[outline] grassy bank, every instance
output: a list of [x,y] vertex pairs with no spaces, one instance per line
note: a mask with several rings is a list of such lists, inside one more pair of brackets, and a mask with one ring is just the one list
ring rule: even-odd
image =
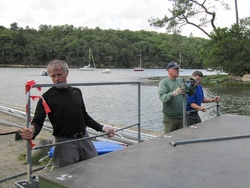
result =
[[228,88],[235,88],[246,89],[250,89],[250,82],[246,81],[242,81],[241,77],[232,76],[226,75],[213,75],[209,76],[204,76],[202,82],[205,87],[208,87],[213,86],[213,85],[218,83],[221,86],[219,87]]
[[[226,75],[218,75],[220,74],[216,75],[204,76],[203,80],[202,81],[202,85],[206,87],[211,87],[217,84],[217,83],[221,86],[219,87],[230,88],[235,88],[246,89],[250,89],[250,82],[244,81],[242,81],[241,77],[232,76]],[[158,86],[158,85],[160,81],[166,77],[152,77],[147,80],[148,81],[143,82],[144,85],[149,85]],[[190,77],[188,76],[181,76],[184,80],[188,81]]]

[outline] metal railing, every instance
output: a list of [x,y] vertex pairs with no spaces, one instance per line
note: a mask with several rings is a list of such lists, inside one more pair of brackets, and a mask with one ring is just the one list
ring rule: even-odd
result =
[[[137,108],[138,122],[120,129],[116,130],[116,132],[132,127],[137,126],[137,134],[138,132],[137,141],[140,142],[141,140],[141,83],[139,82],[104,82],[102,83],[80,83],[60,84],[34,84],[32,88],[50,87],[58,87],[79,86],[93,86],[114,85],[137,85],[137,95],[138,99]],[[31,183],[33,178],[32,175],[32,150],[43,149],[41,148],[51,147],[60,144],[65,144],[70,142],[74,142],[82,140],[95,138],[100,137],[106,135],[105,133],[99,135],[86,138],[82,138],[70,141],[67,141],[53,144],[49,144],[42,146],[32,148],[30,142],[31,141],[27,141],[27,182]],[[31,113],[31,109],[30,105],[31,105],[30,99],[31,95],[29,91],[26,94],[26,126],[30,128]]]
[[[101,83],[97,82],[99,83],[81,83],[59,84],[36,84],[32,87],[34,88],[49,87],[57,87],[78,86],[94,86],[115,85],[137,85],[137,91],[138,101],[137,106],[138,122],[129,126],[119,129],[116,130],[116,132],[132,127],[137,126],[138,130],[138,134],[137,139],[138,142],[141,142],[141,82],[105,82]],[[58,145],[58,143],[53,144],[49,144],[42,146],[36,146],[36,147],[32,149],[30,145],[29,141],[27,141],[27,171],[6,178],[0,179],[0,183],[6,180],[7,180],[27,174],[27,182],[31,182],[33,178],[32,176],[32,172],[43,169],[45,167],[40,167],[36,169],[32,169],[32,165],[31,154],[32,150],[36,150],[49,147],[54,147],[52,146]],[[26,95],[27,104],[26,109],[26,126],[28,127],[30,126],[31,110],[30,94],[29,92],[27,97]],[[183,127],[186,127],[185,121],[186,105],[186,96],[184,95],[185,100],[183,100]],[[217,101],[217,104],[209,107],[206,109],[216,107],[217,109],[217,116],[219,116],[220,115],[219,110],[219,104]],[[216,95],[219,95],[219,81],[215,79],[216,83]],[[100,137],[106,135],[105,133],[87,138],[88,140],[89,139]],[[87,139],[85,138],[74,140],[69,142],[73,142],[82,140]],[[63,144],[68,143],[68,142],[63,142],[59,144]],[[187,82],[189,81],[185,81],[183,82]],[[212,81],[214,80],[209,80]]]

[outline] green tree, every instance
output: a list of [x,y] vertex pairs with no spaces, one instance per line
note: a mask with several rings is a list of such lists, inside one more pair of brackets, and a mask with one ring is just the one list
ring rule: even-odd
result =
[[[215,25],[216,13],[215,8],[221,5],[226,9],[229,9],[229,5],[222,0],[173,0],[169,0],[173,2],[173,7],[169,11],[171,15],[170,17],[165,16],[163,19],[156,18],[152,18],[149,22],[151,26],[162,27],[166,26],[166,30],[175,34],[181,34],[181,28],[186,25],[191,25],[199,29],[210,38],[209,42],[207,47],[201,46],[205,43],[198,44],[200,50],[195,50],[194,45],[189,45],[188,43],[182,44],[179,48],[174,48],[171,53],[175,58],[177,53],[175,50],[183,51],[187,49],[191,49],[185,52],[185,57],[188,62],[188,67],[202,67],[203,64],[210,67],[210,66],[216,69],[222,69],[231,74],[238,75],[242,75],[250,72],[249,63],[249,41],[249,25],[249,18],[242,19],[239,24],[238,19],[237,0],[235,0],[236,14],[236,23],[230,28],[221,28]],[[212,32],[208,32],[205,27],[209,25],[212,29]]]
[[176,33],[180,34],[181,32],[181,28],[186,25],[191,25],[199,29],[200,30],[210,38],[211,38],[211,34],[207,31],[205,27],[209,25],[212,27],[213,31],[216,31],[217,27],[215,24],[216,14],[215,7],[221,5],[226,9],[229,9],[229,6],[222,0],[201,0],[203,1],[195,0],[168,0],[173,2],[173,4],[172,9],[168,9],[171,15],[170,17],[165,16],[162,18],[153,18],[149,19],[149,22],[151,26],[162,27],[166,26],[166,30],[170,33]]
[[14,57],[12,55],[12,46],[14,45],[14,41],[12,33],[10,30],[4,28],[0,29],[0,56],[1,54],[0,63],[3,64],[6,62],[9,62],[9,64],[13,63],[14,59]]
[[25,29],[19,28],[17,23],[13,23],[11,30],[0,26],[0,63],[5,65],[18,64],[40,66],[44,66],[53,59],[59,59],[66,60],[71,67],[80,67],[88,64],[88,51],[90,47],[97,67],[133,68],[139,65],[140,57],[142,53],[142,58],[143,68],[165,68],[166,63],[174,60],[178,60],[179,54],[183,52],[183,61],[192,63],[185,63],[185,69],[190,65],[195,67],[197,61],[194,52],[199,52],[204,41],[203,39],[169,35],[170,34],[145,31],[113,30],[103,30],[99,28],[91,29],[84,27],[75,28],[74,26],[70,25],[53,26],[49,25],[40,25],[38,30],[33,29],[26,26]]
[[221,28],[217,29],[216,33],[211,36],[212,40],[207,44],[209,45],[207,49],[209,49],[206,54],[206,62],[209,66],[214,67],[222,67],[224,71],[225,71],[233,75],[241,76],[245,74],[249,74],[250,72],[250,29],[249,31],[250,23],[250,17],[240,20],[240,24],[234,24],[230,29],[226,28]]

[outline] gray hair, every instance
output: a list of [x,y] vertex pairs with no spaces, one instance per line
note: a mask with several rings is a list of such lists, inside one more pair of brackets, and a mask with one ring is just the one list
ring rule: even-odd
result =
[[49,74],[51,68],[51,70],[56,70],[57,68],[57,66],[63,67],[61,68],[67,73],[69,72],[69,68],[67,63],[66,62],[62,60],[56,60],[58,59],[54,60],[53,60],[50,62],[49,63],[47,66],[47,70]]

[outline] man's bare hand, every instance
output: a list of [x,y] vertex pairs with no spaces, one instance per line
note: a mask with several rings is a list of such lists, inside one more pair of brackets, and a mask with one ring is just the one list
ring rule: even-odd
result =
[[115,132],[114,128],[106,126],[105,126],[103,130],[103,132],[104,132],[110,137],[114,137],[115,133]]
[[24,139],[29,140],[33,138],[34,134],[35,131],[34,126],[29,127],[31,128],[23,127],[21,128],[20,133],[21,137]]

